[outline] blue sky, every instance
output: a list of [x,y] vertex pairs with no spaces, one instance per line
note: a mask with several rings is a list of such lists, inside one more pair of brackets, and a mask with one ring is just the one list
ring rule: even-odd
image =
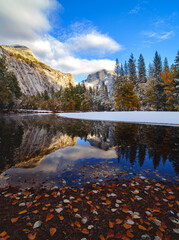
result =
[[74,75],[76,82],[85,79],[88,74],[104,68],[111,70],[114,68],[114,62],[117,57],[121,63],[128,59],[132,51],[136,60],[142,52],[147,66],[153,60],[156,49],[160,53],[162,60],[167,57],[171,65],[179,48],[179,1],[175,0],[168,1],[154,0],[125,0],[127,1],[115,0],[108,1],[104,0],[82,0],[37,0],[1,0],[0,5],[0,29],[1,33],[0,40],[0,44],[22,44],[28,46],[35,54],[39,59],[52,67],[65,72],[70,72]]

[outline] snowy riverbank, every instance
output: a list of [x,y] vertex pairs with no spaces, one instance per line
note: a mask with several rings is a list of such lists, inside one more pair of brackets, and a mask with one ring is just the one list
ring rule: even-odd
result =
[[162,112],[148,111],[150,112],[144,111],[129,111],[127,112],[91,112],[71,113],[58,113],[57,115],[61,117],[72,118],[76,119],[97,120],[108,121],[121,122],[142,123],[152,124],[163,125],[172,125],[179,126],[179,112]]

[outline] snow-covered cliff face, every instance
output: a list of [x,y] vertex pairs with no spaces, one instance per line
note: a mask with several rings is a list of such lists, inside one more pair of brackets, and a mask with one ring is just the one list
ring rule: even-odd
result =
[[112,87],[113,83],[113,80],[115,76],[116,75],[114,71],[109,71],[105,69],[102,70],[88,75],[88,76],[86,80],[84,80],[84,83],[87,88],[90,87],[98,88],[101,89],[102,87],[103,82],[104,82],[108,89],[108,92],[110,96],[111,94]]
[[53,86],[54,91],[58,91],[62,86],[62,88],[69,87],[69,85],[75,86],[74,78],[73,78],[72,74],[68,73],[62,73],[61,71],[55,70],[44,64],[39,61],[34,55],[31,50],[26,47],[22,46],[12,47],[4,46],[0,46],[0,55],[5,54],[7,63],[9,71],[13,71],[17,78],[20,87],[22,92],[26,95],[36,95],[37,93],[41,93],[45,91],[50,92]]

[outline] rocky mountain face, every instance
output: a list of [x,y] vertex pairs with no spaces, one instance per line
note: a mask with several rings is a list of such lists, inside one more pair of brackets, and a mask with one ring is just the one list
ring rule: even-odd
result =
[[83,81],[83,82],[87,88],[92,87],[102,89],[102,86],[103,82],[104,82],[108,89],[108,92],[110,96],[111,94],[112,87],[113,83],[113,80],[115,76],[116,75],[114,71],[109,71],[105,69],[99,71],[88,75],[87,79]]
[[6,46],[0,46],[0,55],[5,55],[9,71],[13,71],[19,83],[19,85],[23,94],[32,96],[45,91],[45,90],[49,93],[52,88],[57,92],[61,88],[69,87],[70,85],[75,86],[74,78],[73,78],[72,74],[68,73],[62,73],[61,71],[55,70],[39,61],[34,55],[30,49],[24,46],[16,46],[12,47]]

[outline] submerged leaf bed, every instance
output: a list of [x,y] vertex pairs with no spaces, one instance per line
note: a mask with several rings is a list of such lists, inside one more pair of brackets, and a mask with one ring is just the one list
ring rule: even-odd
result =
[[29,188],[24,189],[15,187],[8,187],[1,189],[0,198],[0,239],[47,239],[94,240],[99,239],[103,240],[108,239],[141,239],[148,240],[153,239],[158,240],[162,239],[171,240],[179,238],[179,207],[178,184],[173,184],[169,181],[160,181],[136,178],[121,181],[117,179],[110,180],[103,183],[87,183],[82,188],[65,186],[61,187],[54,187],[49,190],[43,188],[39,189]]

